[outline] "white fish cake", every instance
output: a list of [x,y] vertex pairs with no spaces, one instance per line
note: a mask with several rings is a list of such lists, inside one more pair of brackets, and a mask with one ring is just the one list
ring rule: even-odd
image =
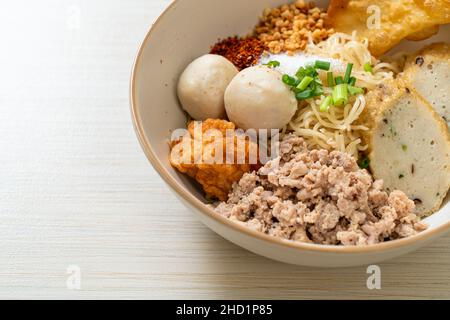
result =
[[367,134],[367,138],[370,148],[371,169],[375,178],[384,180],[386,191],[397,189],[403,191],[410,198],[416,201],[416,213],[420,216],[428,216],[439,209],[450,187],[450,136],[446,124],[427,102],[403,85],[396,85],[402,82],[397,83],[385,86],[369,94],[367,110],[364,116],[371,130]]
[[417,53],[410,56],[405,66],[405,70],[403,76],[408,86],[417,92],[423,99],[427,100],[430,104],[441,116],[448,123],[450,120],[450,45],[443,43],[437,43],[426,47]]

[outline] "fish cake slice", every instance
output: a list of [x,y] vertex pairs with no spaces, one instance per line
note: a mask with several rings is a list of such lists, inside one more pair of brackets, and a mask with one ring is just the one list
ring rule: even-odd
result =
[[404,70],[403,77],[409,87],[415,91],[433,107],[448,124],[450,120],[450,45],[445,43],[437,43],[426,47],[417,53],[410,56],[407,61]]
[[400,190],[416,201],[416,214],[423,217],[431,214],[439,209],[450,187],[450,136],[445,123],[430,105],[401,82],[397,81],[390,84],[381,86],[378,90],[370,93],[367,98],[367,105],[364,117],[366,123],[370,129],[366,134],[366,138],[369,148],[370,167],[375,178],[384,180],[386,191]]

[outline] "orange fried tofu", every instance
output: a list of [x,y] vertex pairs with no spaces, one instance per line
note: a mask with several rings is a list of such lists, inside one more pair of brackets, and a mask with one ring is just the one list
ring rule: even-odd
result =
[[[356,29],[357,35],[369,39],[369,48],[372,54],[377,57],[381,56],[396,45],[405,38],[409,37],[415,40],[423,39],[432,35],[437,32],[438,25],[450,23],[450,0],[337,0],[331,0],[328,9],[328,18],[327,23],[329,27],[333,27],[336,31],[350,34]],[[377,10],[380,14],[380,24],[379,28],[367,25],[371,23],[371,18]]]
[[[231,190],[233,183],[238,182],[244,174],[252,170],[252,164],[257,164],[257,145],[249,140],[249,138],[236,133],[234,124],[223,120],[209,119],[202,122],[191,122],[188,127],[189,134],[187,134],[172,145],[170,161],[173,167],[195,179],[201,184],[207,196],[218,199],[222,201],[226,201]],[[256,155],[256,160],[249,156],[252,150],[252,155]],[[241,155],[238,160],[238,150]]]

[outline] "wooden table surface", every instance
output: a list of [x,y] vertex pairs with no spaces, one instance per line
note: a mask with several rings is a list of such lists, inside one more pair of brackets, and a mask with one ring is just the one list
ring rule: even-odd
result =
[[[133,130],[129,112],[128,91],[130,72],[137,48],[153,21],[170,0],[49,0],[35,1],[17,0],[3,3],[0,7],[0,38],[3,42],[0,59],[0,298],[135,298],[139,299],[260,298],[289,298],[298,299],[323,298],[450,298],[450,236],[437,240],[434,244],[415,253],[381,264],[382,290],[367,290],[366,267],[326,270],[286,265],[257,256],[227,242],[202,225],[172,194],[147,161],[139,146]],[[81,281],[80,291],[66,282],[79,271]]]

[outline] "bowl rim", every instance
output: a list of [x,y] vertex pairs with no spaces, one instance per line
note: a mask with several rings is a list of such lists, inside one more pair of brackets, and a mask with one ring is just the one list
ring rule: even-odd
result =
[[142,120],[139,115],[135,96],[136,94],[136,76],[138,72],[138,68],[141,64],[142,54],[154,31],[166,15],[180,0],[173,0],[153,23],[140,45],[133,64],[130,85],[130,107],[133,126],[139,142],[147,158],[157,172],[170,188],[200,213],[215,220],[223,225],[248,236],[254,237],[262,241],[288,248],[306,251],[325,253],[345,253],[350,254],[373,253],[381,251],[397,249],[411,245],[417,242],[426,240],[450,230],[450,221],[430,230],[429,229],[411,237],[376,244],[363,246],[344,246],[313,244],[293,241],[274,237],[261,232],[256,231],[241,225],[216,213],[179,184],[170,174],[165,168],[156,155],[143,130]]

